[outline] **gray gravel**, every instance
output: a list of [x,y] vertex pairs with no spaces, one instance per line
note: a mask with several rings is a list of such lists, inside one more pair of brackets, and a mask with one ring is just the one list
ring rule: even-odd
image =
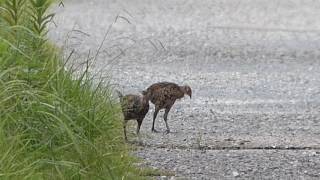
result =
[[[138,153],[139,156],[145,157],[147,161],[146,165],[160,167],[170,171],[174,170],[177,174],[181,174],[190,179],[319,179],[320,174],[319,169],[320,154],[312,151],[288,151],[266,150],[245,150],[241,151],[237,150],[209,151],[190,150],[168,149],[157,149],[151,148]],[[157,156],[157,160],[151,157]]]
[[[320,72],[319,68],[320,48],[320,2],[309,0],[248,0],[244,1],[230,0],[203,1],[187,0],[183,1],[173,0],[156,1],[144,0],[94,0],[90,1],[78,0],[65,1],[65,8],[58,7],[53,10],[58,13],[55,21],[57,26],[52,25],[49,37],[66,50],[66,57],[70,51],[75,50],[71,63],[80,64],[88,57],[94,59],[91,73],[111,77],[111,84],[126,93],[138,93],[153,83],[160,81],[171,81],[181,84],[189,84],[193,89],[193,99],[185,98],[177,102],[169,115],[169,125],[173,132],[167,135],[160,133],[150,133],[153,109],[149,112],[142,126],[140,139],[134,135],[129,139],[142,145],[134,154],[144,160],[143,164],[153,167],[173,171],[176,176],[168,178],[208,179],[320,179],[320,115],[318,111],[320,104]],[[161,112],[156,122],[156,128],[164,132],[165,127]],[[100,46],[98,56],[94,57]]]

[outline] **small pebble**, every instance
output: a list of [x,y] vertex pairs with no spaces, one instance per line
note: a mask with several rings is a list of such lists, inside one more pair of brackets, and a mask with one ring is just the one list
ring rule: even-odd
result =
[[233,171],[232,173],[234,177],[239,177],[240,175],[237,171]]

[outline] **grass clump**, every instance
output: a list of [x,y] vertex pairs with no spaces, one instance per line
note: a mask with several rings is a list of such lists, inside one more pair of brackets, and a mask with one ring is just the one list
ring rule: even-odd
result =
[[103,83],[94,84],[87,71],[76,80],[72,73],[65,70],[64,63],[58,51],[47,42],[46,35],[46,26],[54,15],[46,12],[51,4],[51,0],[0,0],[0,179],[30,179],[34,180],[41,179],[136,179],[137,172],[132,165],[133,159],[129,157],[126,147],[123,142],[119,107],[110,96],[110,88],[103,86]]

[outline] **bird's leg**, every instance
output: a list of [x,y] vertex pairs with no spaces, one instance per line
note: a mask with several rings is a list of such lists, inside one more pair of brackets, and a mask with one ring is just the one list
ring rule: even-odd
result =
[[138,125],[137,126],[136,134],[139,135],[140,128],[142,123],[142,121],[143,120],[139,119],[137,121]]
[[169,112],[171,108],[171,107],[167,108],[166,107],[164,115],[164,119],[166,126],[167,130],[165,131],[167,134],[170,133],[170,129],[167,122],[167,117]]
[[140,132],[139,134],[140,129],[143,119],[137,119],[137,123],[138,123],[136,132],[138,139],[138,143],[139,145],[143,145],[143,144],[140,138]]
[[153,122],[151,131],[154,132],[159,132],[157,131],[156,131],[154,127],[155,124],[155,120],[160,109],[159,109],[156,105],[155,110],[153,117]]
[[123,125],[124,131],[125,141],[128,141],[127,136],[126,129],[126,125],[128,121],[126,120],[124,120]]

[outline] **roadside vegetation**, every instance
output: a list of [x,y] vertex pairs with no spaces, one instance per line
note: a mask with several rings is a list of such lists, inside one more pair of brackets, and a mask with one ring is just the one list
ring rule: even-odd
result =
[[52,1],[48,0],[0,0],[0,179],[133,179],[137,179],[138,170],[133,167],[134,160],[128,154],[128,149],[124,142],[122,132],[122,124],[119,107],[110,94],[111,89],[98,82],[94,83],[87,71],[75,79],[72,73],[66,70],[65,63],[69,59],[63,59],[59,50],[46,39],[47,26],[55,15],[47,13]]

